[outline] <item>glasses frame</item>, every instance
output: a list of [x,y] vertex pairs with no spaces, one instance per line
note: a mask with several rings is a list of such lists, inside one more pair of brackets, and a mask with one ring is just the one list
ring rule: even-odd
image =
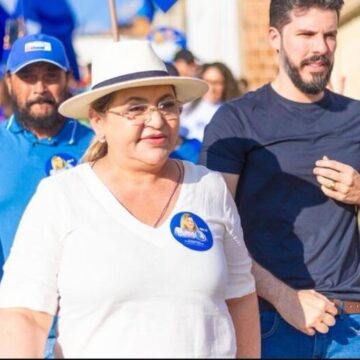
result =
[[[140,114],[136,115],[129,113],[129,110],[120,112],[120,111],[107,110],[106,113],[108,113],[126,118],[133,125],[144,125],[148,124],[151,120],[151,114],[156,111],[167,121],[175,120],[179,119],[179,117],[183,103],[179,101],[180,100],[176,99],[168,99],[161,101],[156,105],[152,105],[144,103],[134,104],[129,106],[129,108],[139,106],[146,106],[146,110]],[[161,105],[170,101],[174,101],[177,107],[177,114],[173,113],[167,113],[163,108],[162,110]],[[172,118],[168,116],[171,114]]]

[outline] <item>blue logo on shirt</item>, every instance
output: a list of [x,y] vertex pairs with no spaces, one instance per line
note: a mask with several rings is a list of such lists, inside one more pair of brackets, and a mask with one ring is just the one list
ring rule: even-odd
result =
[[48,159],[45,165],[45,170],[47,175],[54,175],[63,171],[70,168],[75,167],[77,163],[77,159],[70,155],[65,153],[57,153],[59,154],[55,154]]
[[187,248],[198,251],[205,251],[210,249],[213,244],[213,240],[211,232],[207,224],[198,216],[190,212],[182,212],[175,215],[172,219],[170,225],[171,232],[175,239]]

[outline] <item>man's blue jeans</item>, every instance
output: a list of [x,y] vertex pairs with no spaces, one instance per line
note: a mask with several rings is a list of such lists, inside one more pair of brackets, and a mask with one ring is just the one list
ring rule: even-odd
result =
[[327,334],[316,333],[313,337],[306,335],[296,329],[283,320],[277,312],[273,311],[265,311],[261,313],[262,352],[262,358],[299,358],[303,359],[332,358],[360,358],[360,314],[341,314],[336,316],[336,324],[331,328]]

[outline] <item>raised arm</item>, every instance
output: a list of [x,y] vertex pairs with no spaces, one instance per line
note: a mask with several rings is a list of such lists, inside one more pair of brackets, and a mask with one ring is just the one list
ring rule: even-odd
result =
[[52,322],[53,317],[49,314],[30,310],[22,308],[2,308],[0,311],[0,358],[8,359],[13,358],[43,358],[46,341]]

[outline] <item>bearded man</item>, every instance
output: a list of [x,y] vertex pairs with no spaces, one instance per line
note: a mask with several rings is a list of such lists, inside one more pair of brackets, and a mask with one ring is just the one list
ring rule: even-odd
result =
[[269,41],[278,54],[279,71],[273,82],[223,105],[214,116],[205,132],[201,160],[208,168],[222,172],[235,199],[241,217],[245,242],[254,260],[253,272],[255,276],[261,314],[262,344],[262,358],[358,358],[360,351],[360,243],[357,219],[357,208],[360,204],[360,102],[334,93],[327,89],[334,61],[340,12],[343,5],[343,0],[271,0],[270,5]]
[[[0,123],[0,278],[0,282],[3,274],[3,265],[9,254],[17,227],[24,211],[37,186],[41,179],[54,173],[53,164],[55,158],[63,164],[64,169],[75,166],[87,148],[93,136],[91,129],[75,120],[65,118],[58,113],[58,106],[69,96],[68,87],[68,82],[71,75],[69,62],[64,48],[61,42],[54,37],[42,34],[24,36],[17,40],[13,45],[6,64],[7,71],[5,80],[12,100],[13,114],[8,121]],[[54,338],[54,326],[48,340],[44,354],[45,358],[52,357]]]
[[12,100],[14,113],[8,120],[0,124],[0,276],[0,281],[2,274],[2,265],[8,256],[19,221],[26,206],[41,179],[51,174],[52,166],[52,159],[56,156],[60,158],[70,167],[75,166],[90,142],[93,136],[92,130],[72,119],[65,118],[58,113],[58,107],[68,96],[68,82],[70,75],[70,68],[64,47],[58,39],[42,34],[36,34],[20,38],[13,44],[6,66],[7,71],[5,80]]

